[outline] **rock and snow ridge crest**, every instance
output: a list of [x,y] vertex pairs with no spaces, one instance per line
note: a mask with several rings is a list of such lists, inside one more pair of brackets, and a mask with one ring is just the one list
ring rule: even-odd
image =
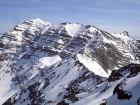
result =
[[[40,19],[34,19],[25,21],[21,24],[16,25],[13,30],[5,33],[0,37],[0,90],[4,90],[0,95],[0,104],[6,105],[8,104],[15,105],[20,104],[43,105],[54,105],[71,104],[82,105],[84,99],[87,104],[96,104],[100,102],[104,98],[108,99],[112,102],[111,100],[117,100],[117,96],[111,97],[113,90],[118,83],[122,84],[122,80],[129,75],[130,80],[124,82],[128,84],[128,86],[130,81],[139,78],[139,71],[134,69],[130,70],[131,66],[126,67],[126,72],[125,69],[119,71],[118,73],[111,70],[115,70],[132,63],[139,63],[140,59],[140,44],[138,40],[132,39],[129,37],[127,32],[123,32],[122,34],[112,34],[101,30],[91,25],[86,25],[71,23],[63,23],[56,25],[54,25],[48,22],[45,22]],[[134,91],[133,90],[134,85],[138,85],[134,88],[138,88],[139,85],[139,81],[136,81],[131,88],[126,87],[125,92],[129,88],[130,91]],[[138,95],[133,95],[130,101],[132,102],[134,97],[138,99]],[[106,79],[109,77],[112,82],[111,82]],[[108,91],[109,93],[107,96],[105,95]],[[136,66],[137,69],[137,65],[132,65],[132,67]],[[115,94],[119,94],[120,90],[119,91]],[[131,97],[129,94],[127,98]],[[111,74],[113,77],[108,76]],[[94,98],[98,96],[98,99]]]

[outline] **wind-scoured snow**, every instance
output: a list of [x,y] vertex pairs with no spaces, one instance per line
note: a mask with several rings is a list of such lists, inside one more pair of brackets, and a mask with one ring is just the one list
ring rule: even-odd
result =
[[79,54],[77,56],[80,62],[91,71],[95,73],[97,75],[103,76],[104,77],[108,77],[109,76],[104,70],[101,66],[102,65],[98,64],[98,63],[95,59],[94,61],[89,58],[90,59],[88,59],[83,56]]
[[12,85],[11,77],[9,73],[9,75],[7,74],[2,73],[4,72],[0,72],[0,78],[1,78],[4,80],[0,80],[0,88],[1,92],[0,97],[0,103],[1,105],[10,97],[17,92],[18,92],[19,86]]

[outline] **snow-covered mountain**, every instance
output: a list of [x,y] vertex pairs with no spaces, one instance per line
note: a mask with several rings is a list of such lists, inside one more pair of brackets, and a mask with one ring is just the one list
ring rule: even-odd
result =
[[108,105],[114,105],[119,103],[121,105],[136,105],[137,100],[140,96],[140,90],[139,92],[140,84],[140,69],[139,65],[140,59],[140,41],[133,39],[129,37],[128,32],[124,31],[125,32],[119,34],[109,33],[101,30],[91,25],[86,25],[70,23],[62,23],[58,25],[54,25],[48,22],[44,22],[39,19],[35,19],[26,21],[21,24],[16,25],[13,30],[10,31],[3,34],[0,39],[0,104],[5,105],[20,105],[18,104],[27,105],[70,105],[68,104],[77,105],[99,105],[103,98],[107,100]]

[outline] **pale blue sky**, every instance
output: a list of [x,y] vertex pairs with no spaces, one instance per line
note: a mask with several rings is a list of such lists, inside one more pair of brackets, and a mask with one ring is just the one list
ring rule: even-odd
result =
[[71,22],[85,24],[91,24],[103,30],[116,33],[120,33],[125,30],[128,31],[131,36],[140,36],[140,0],[22,0],[0,0],[0,32],[4,32],[9,30],[13,28],[16,24],[21,23],[26,20],[32,19],[39,18],[45,21],[49,22],[53,24],[58,24],[64,22]]

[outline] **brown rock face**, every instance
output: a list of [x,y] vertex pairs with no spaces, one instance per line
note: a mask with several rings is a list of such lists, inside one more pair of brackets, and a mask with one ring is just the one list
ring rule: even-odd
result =
[[128,77],[126,78],[130,78],[136,76],[140,71],[140,64],[130,64],[128,65],[127,65],[117,70],[113,70],[111,73],[111,74],[108,78],[108,80],[109,82],[118,80],[123,77],[124,74],[129,73]]
[[118,70],[113,70],[111,74],[108,79],[109,83],[110,81],[114,81],[119,79],[124,76],[121,75],[123,74],[120,74]]
[[117,89],[117,95],[118,99],[127,99],[128,100],[132,97],[131,92],[127,92],[127,91],[121,89]]
[[130,72],[129,76],[127,77],[130,78],[136,76],[140,71],[140,65],[137,65],[131,69]]
[[116,92],[117,96],[117,98],[120,99],[125,99],[129,100],[132,96],[131,92],[129,92],[125,90],[121,89],[121,84],[119,84],[114,88],[113,92],[113,96]]

